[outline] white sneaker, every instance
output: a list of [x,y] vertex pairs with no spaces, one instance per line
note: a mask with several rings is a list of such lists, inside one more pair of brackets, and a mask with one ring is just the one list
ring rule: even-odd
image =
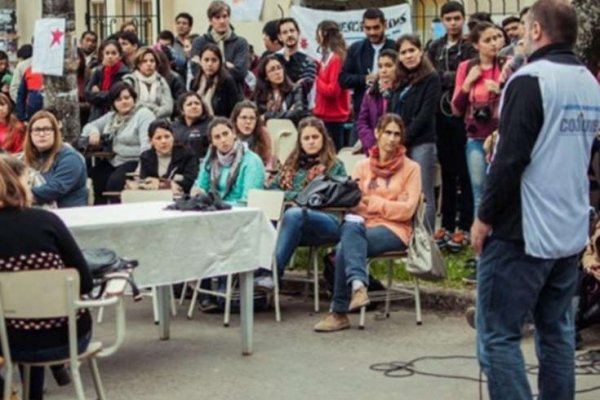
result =
[[266,275],[264,276],[257,277],[254,279],[254,283],[255,287],[257,287],[269,290],[273,290],[274,288],[274,284],[273,280],[271,276]]

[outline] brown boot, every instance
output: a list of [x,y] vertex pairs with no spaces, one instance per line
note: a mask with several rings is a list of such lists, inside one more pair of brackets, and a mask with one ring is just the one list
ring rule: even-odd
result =
[[362,287],[354,291],[352,295],[351,301],[349,307],[349,311],[353,311],[361,308],[370,304],[370,301],[367,293],[367,289],[364,285]]
[[346,314],[336,313],[333,312],[328,314],[328,316],[314,326],[314,330],[317,332],[333,332],[350,328],[350,323],[348,318]]

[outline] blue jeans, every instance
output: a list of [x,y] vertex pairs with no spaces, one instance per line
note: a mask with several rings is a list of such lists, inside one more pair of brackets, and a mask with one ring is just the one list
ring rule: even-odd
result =
[[527,378],[521,347],[521,328],[532,312],[535,325],[535,337],[539,368],[538,386],[540,400],[566,400],[574,398],[575,383],[574,368],[574,317],[571,303],[576,290],[578,255],[557,259],[540,259],[525,254],[523,245],[490,237],[486,242],[477,270],[477,302],[476,323],[478,336],[477,347],[480,366],[488,378],[488,388],[490,399],[507,399],[516,400],[533,398]]
[[[15,348],[11,348],[11,355],[13,359],[20,361],[41,362],[66,358],[69,358],[69,348],[68,343],[63,346],[37,350]],[[30,376],[30,400],[39,400],[43,399],[44,383],[44,367],[31,367]],[[78,338],[78,354],[83,353],[88,347],[91,337],[91,331]],[[5,382],[5,384],[10,384],[10,382]],[[22,369],[20,369],[23,375]]]
[[302,208],[298,207],[292,207],[285,211],[276,245],[276,260],[278,269],[279,277],[283,276],[285,268],[289,262],[294,252],[298,246],[314,246],[328,244],[334,244],[338,242],[340,237],[339,232],[340,224],[335,216],[322,212],[309,209],[304,214]]
[[483,146],[484,140],[478,139],[467,139],[466,154],[467,162],[474,202],[474,216],[477,216],[478,209],[483,188],[484,180],[486,175],[487,163],[485,157],[485,152]]
[[432,231],[435,229],[435,218],[436,208],[434,188],[435,180],[435,163],[437,156],[437,149],[435,143],[426,143],[414,146],[409,149],[409,158],[410,158],[419,164],[421,170],[422,188],[422,192],[424,193],[426,202],[426,210],[425,219],[429,229]]
[[376,226],[368,229],[363,223],[351,222],[344,222],[341,227],[340,242],[336,250],[334,291],[332,300],[331,311],[338,313],[347,313],[351,296],[351,284],[353,280],[360,280],[368,287],[368,278],[366,266],[368,257],[377,255],[385,252],[402,250],[407,247],[398,236],[385,226]]

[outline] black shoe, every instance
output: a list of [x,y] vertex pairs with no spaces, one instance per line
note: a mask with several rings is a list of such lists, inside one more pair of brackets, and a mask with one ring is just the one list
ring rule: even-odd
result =
[[57,366],[51,367],[51,371],[54,378],[58,386],[65,386],[70,384],[71,382],[71,378],[69,372],[65,366],[61,366]]
[[209,298],[206,298],[200,302],[199,309],[201,312],[206,313],[214,313],[219,311],[219,306]]

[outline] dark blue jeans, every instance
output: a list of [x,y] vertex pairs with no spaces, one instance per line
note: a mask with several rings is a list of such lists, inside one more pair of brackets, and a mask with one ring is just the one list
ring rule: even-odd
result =
[[540,400],[566,400],[574,398],[575,383],[574,370],[574,318],[571,302],[576,290],[578,255],[557,259],[540,259],[525,254],[523,245],[490,237],[486,242],[477,270],[477,326],[478,340],[477,347],[480,366],[488,378],[488,388],[490,399],[531,400],[532,393],[527,379],[523,357],[520,346],[522,327],[531,311],[535,325],[535,336],[539,367],[538,387]]
[[[11,348],[11,355],[14,360],[22,361],[39,362],[61,359],[69,357],[69,347],[68,344],[58,347],[36,350],[27,349]],[[30,373],[30,400],[43,400],[44,378],[44,367],[32,367]],[[78,338],[78,354],[83,353],[88,347],[91,337],[91,331]],[[23,371],[20,367],[21,374],[23,375]],[[10,384],[10,382],[5,382],[5,384]]]
[[360,280],[368,287],[368,276],[366,266],[368,257],[391,251],[405,250],[406,246],[399,237],[385,226],[376,226],[368,229],[363,223],[349,222],[344,222],[341,228],[340,243],[336,250],[334,291],[332,300],[331,311],[338,313],[347,313],[351,297],[351,284],[353,280]]
[[305,215],[301,207],[292,207],[285,211],[282,221],[276,245],[276,260],[278,269],[279,279],[283,276],[285,268],[289,262],[294,252],[298,246],[313,246],[329,244],[336,244],[339,240],[339,232],[340,224],[335,216],[323,212],[307,209]]

